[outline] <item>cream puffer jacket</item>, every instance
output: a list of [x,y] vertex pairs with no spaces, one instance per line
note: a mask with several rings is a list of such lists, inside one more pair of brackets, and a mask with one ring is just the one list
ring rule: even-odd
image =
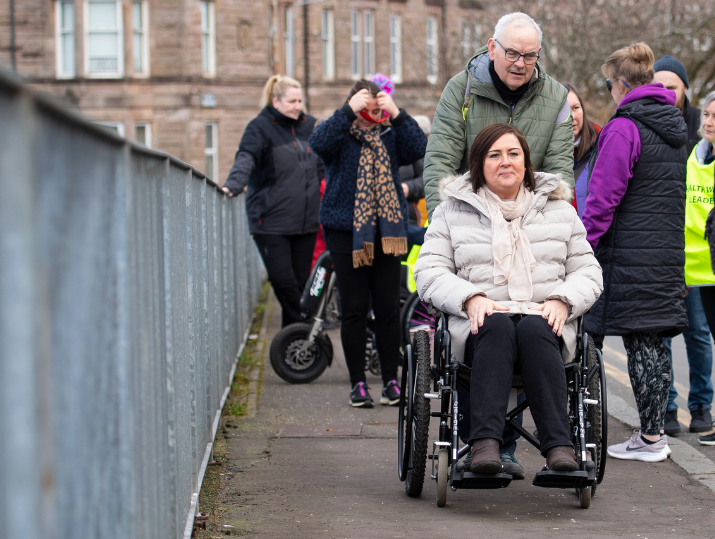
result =
[[531,302],[510,301],[506,285],[495,286],[493,276],[492,240],[491,222],[486,208],[473,191],[469,173],[456,177],[446,177],[441,182],[440,189],[442,201],[433,214],[414,272],[417,288],[422,299],[449,315],[449,327],[452,337],[452,357],[462,362],[470,326],[464,303],[474,295],[483,295],[510,309],[508,313],[541,315],[540,311],[529,310],[549,299],[559,299],[569,306],[569,318],[562,332],[564,344],[562,354],[565,362],[573,361],[576,349],[577,318],[592,306],[603,290],[602,271],[586,238],[586,231],[570,202],[572,190],[559,174],[535,173],[536,186],[532,203],[523,218],[522,229],[529,240],[537,263],[532,272],[533,296]]

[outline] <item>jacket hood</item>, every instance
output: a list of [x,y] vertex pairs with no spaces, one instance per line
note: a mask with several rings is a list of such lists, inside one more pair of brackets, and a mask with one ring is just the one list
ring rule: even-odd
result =
[[295,126],[306,121],[308,116],[303,112],[300,113],[299,118],[295,119],[285,116],[271,105],[269,103],[264,109],[264,110],[272,120],[282,125]]
[[665,88],[659,83],[652,83],[637,88],[627,94],[617,108],[616,116],[629,118],[640,122],[660,136],[666,143],[673,147],[678,148],[687,144],[688,137],[686,125],[680,110],[674,107],[675,101],[675,92]]
[[[468,62],[466,68],[474,80],[475,82],[493,84],[491,76],[489,72],[489,67],[490,61],[487,46],[482,46]],[[537,80],[545,74],[540,64],[537,62],[532,76],[530,80],[530,84]]]
[[[536,185],[532,207],[541,210],[548,200],[563,200],[570,203],[573,196],[572,189],[567,182],[562,179],[562,175],[542,172],[535,172],[535,179]],[[440,201],[457,200],[465,202],[484,214],[488,215],[481,200],[472,189],[470,172],[458,176],[450,175],[439,181]]]
[[697,162],[701,165],[705,165],[705,160],[707,156],[709,151],[713,151],[712,143],[705,139],[701,139],[695,148],[695,155]]

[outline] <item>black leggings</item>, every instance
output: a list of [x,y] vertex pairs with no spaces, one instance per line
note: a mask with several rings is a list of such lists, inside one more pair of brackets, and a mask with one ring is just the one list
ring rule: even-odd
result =
[[371,297],[375,318],[376,343],[381,365],[383,385],[396,378],[399,361],[400,333],[399,322],[400,300],[400,258],[392,255],[384,255],[378,242],[375,244],[375,257],[372,265],[353,269],[352,253],[331,253],[341,299],[342,316],[341,327],[341,340],[352,386],[365,380],[366,323]]
[[523,316],[520,320],[500,313],[485,317],[484,324],[477,334],[470,334],[466,342],[465,362],[472,367],[470,391],[471,423],[470,441],[486,438],[496,439],[502,444],[505,421],[514,368],[518,368],[521,372],[525,392],[535,424],[538,430],[542,456],[554,446],[573,446],[570,438],[567,405],[567,381],[560,349],[561,339],[555,335],[545,319],[540,316],[532,315]]
[[254,235],[253,238],[262,257],[270,281],[277,299],[282,308],[282,327],[301,321],[300,308],[300,298],[310,273],[317,232],[303,235]]

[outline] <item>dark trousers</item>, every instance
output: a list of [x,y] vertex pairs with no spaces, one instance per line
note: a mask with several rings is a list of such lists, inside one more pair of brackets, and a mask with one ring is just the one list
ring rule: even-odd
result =
[[477,334],[470,334],[466,343],[465,362],[472,367],[470,391],[471,422],[470,443],[477,439],[490,438],[503,442],[503,434],[511,384],[515,368],[521,372],[525,393],[538,431],[542,456],[554,446],[572,446],[569,431],[566,377],[560,350],[561,340],[552,331],[546,320],[539,316],[529,315],[514,319],[504,314],[496,313],[485,318],[484,323]]
[[301,321],[300,308],[300,299],[307,280],[310,274],[313,254],[317,233],[311,233],[303,235],[254,235],[253,238],[261,255],[266,268],[269,280],[282,310],[282,327]]
[[715,326],[715,286],[703,286],[699,288],[701,300],[706,319],[712,336],[713,329]]
[[392,255],[384,255],[378,242],[375,244],[375,257],[372,265],[353,268],[352,253],[331,253],[341,299],[342,314],[341,329],[341,340],[352,386],[365,380],[366,323],[371,298],[375,317],[375,331],[376,343],[381,365],[383,385],[396,378],[399,361],[400,333],[399,322],[400,300],[400,258]]

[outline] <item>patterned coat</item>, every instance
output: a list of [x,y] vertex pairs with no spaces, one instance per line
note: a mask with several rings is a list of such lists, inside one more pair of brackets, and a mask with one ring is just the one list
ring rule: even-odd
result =
[[[326,173],[326,186],[320,209],[320,222],[326,227],[337,230],[351,231],[359,162],[362,145],[358,140],[349,134],[350,127],[357,118],[348,104],[335,111],[332,117],[318,125],[308,141],[312,149],[322,160]],[[409,223],[407,206],[400,183],[399,166],[410,164],[424,156],[427,139],[417,122],[402,109],[400,114],[391,121],[391,126],[381,129],[381,139],[390,157],[392,175],[402,211],[405,225]]]

